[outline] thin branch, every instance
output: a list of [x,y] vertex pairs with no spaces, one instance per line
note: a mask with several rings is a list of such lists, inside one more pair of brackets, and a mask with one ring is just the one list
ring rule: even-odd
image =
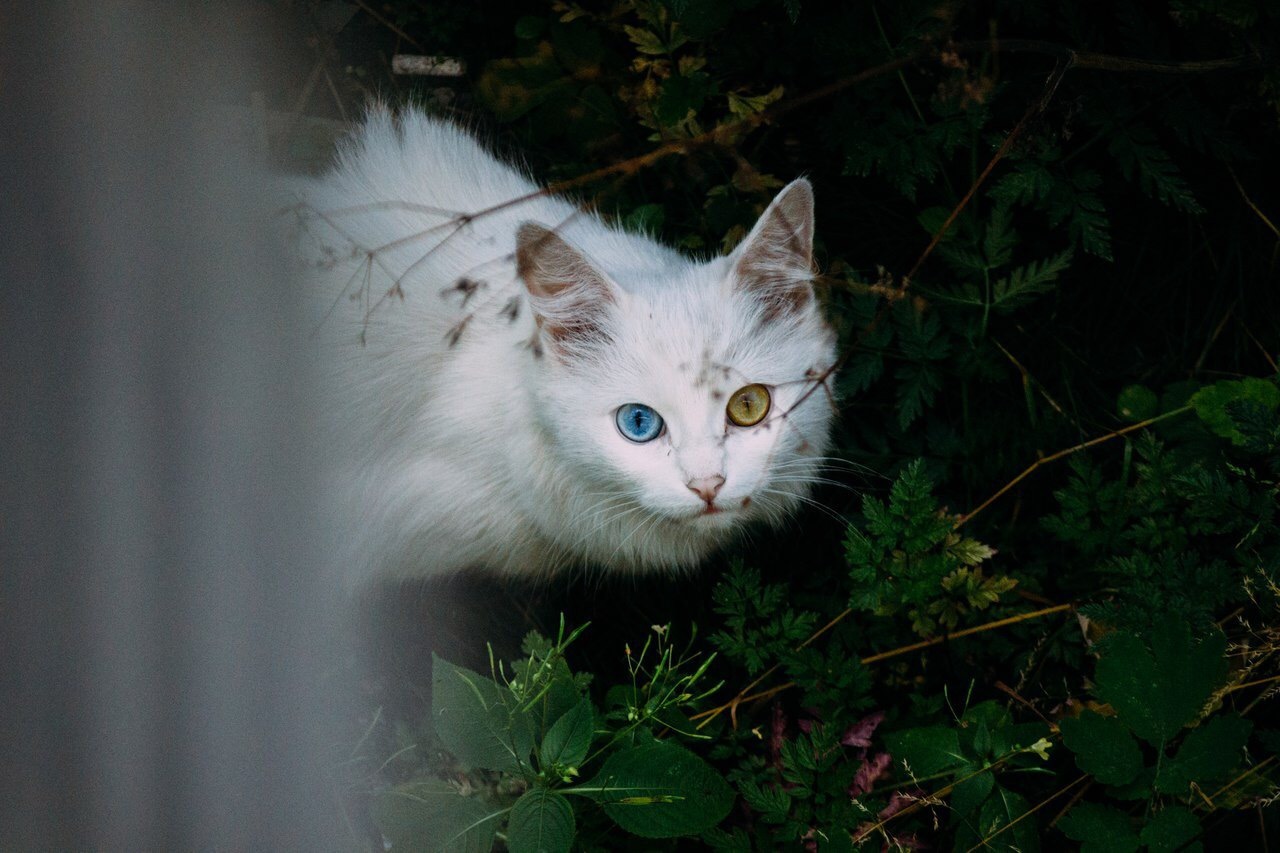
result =
[[[1266,767],[1276,760],[1276,756],[1272,755],[1247,769],[1225,784],[1212,794],[1206,796],[1211,812],[1218,807],[1214,801],[1224,793],[1234,787],[1245,779]],[[1201,804],[1197,803],[1196,808],[1200,808]]]
[[1043,466],[1080,451],[1116,438],[1148,427],[1156,423],[1190,411],[1191,406],[1184,406],[1081,443],[1038,459],[971,511],[958,517],[954,527],[958,528],[965,524],[1005,494],[1024,479]]
[[[945,642],[1070,610],[1074,606],[1068,603],[1053,606],[997,620],[864,657],[860,661],[862,665],[870,665],[937,645]],[[755,694],[749,692],[780,668],[776,665],[767,670],[744,688],[731,700],[717,707],[698,713],[690,718],[695,721],[702,720],[697,727],[703,728],[725,711],[730,711],[736,728],[736,709],[742,703],[770,697],[795,686],[795,682],[788,682]],[[796,649],[804,648],[853,612],[846,608]]]
[[997,151],[947,218],[934,234],[930,242],[910,270],[901,280],[901,288],[905,289],[932,252],[940,242],[963,210],[995,168],[1008,152],[1032,119],[1042,113],[1047,107],[1071,63],[1060,61],[1046,81],[1041,97],[1031,105],[1007,136]]
[[400,28],[380,13],[365,2],[365,0],[354,0],[355,4],[372,17],[399,37],[403,39],[421,51],[426,51],[422,44],[407,34]]
[[1249,196],[1233,169],[1228,164],[1227,168],[1237,189],[1245,203],[1277,238],[1280,238],[1280,230],[1263,212]]
[[1045,799],[998,829],[990,835],[986,836],[977,844],[968,849],[967,853],[972,853],[979,848],[987,846],[990,841],[1029,816],[1033,814],[1072,788],[1091,778],[1086,774],[1080,776]]

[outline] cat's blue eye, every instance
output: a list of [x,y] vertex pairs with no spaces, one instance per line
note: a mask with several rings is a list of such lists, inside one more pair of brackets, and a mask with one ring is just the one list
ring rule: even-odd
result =
[[639,443],[649,442],[661,434],[663,427],[663,419],[652,407],[637,403],[627,403],[618,409],[616,415],[616,424],[622,435],[632,441]]

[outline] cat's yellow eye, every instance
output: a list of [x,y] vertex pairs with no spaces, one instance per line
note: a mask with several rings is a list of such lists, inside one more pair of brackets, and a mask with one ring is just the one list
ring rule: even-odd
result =
[[762,384],[752,384],[735,391],[730,398],[726,408],[726,415],[730,422],[738,426],[747,427],[753,426],[761,422],[769,412],[771,401],[768,389]]

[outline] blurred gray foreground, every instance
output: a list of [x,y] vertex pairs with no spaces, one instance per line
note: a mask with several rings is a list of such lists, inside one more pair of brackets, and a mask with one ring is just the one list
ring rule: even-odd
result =
[[320,850],[353,848],[325,770],[338,737],[331,723],[344,687],[329,672],[335,640],[327,628],[332,586],[319,533],[324,526],[307,393],[313,384],[298,301],[259,201],[249,153],[212,115],[224,77],[264,42],[261,33],[237,33],[236,3],[0,3],[0,655],[0,850]]

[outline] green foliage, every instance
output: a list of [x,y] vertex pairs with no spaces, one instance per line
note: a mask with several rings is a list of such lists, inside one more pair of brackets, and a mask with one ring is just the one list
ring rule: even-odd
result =
[[968,613],[987,609],[1017,584],[1015,579],[997,575],[986,577],[981,566],[996,553],[992,548],[955,533],[955,518],[940,511],[932,494],[932,485],[919,459],[908,466],[891,488],[888,502],[865,496],[862,507],[865,526],[849,526],[845,547],[853,591],[849,606],[884,616],[905,611],[915,632],[926,637],[941,628],[953,630]]
[[[1095,677],[1095,692],[1113,708],[1115,716],[1106,718],[1090,710],[1060,723],[1064,744],[1075,754],[1077,765],[1099,782],[1116,787],[1116,795],[1123,799],[1151,799],[1159,795],[1186,798],[1221,781],[1240,765],[1253,724],[1234,714],[1213,714],[1213,699],[1226,678],[1225,639],[1216,628],[1196,642],[1186,625],[1170,618],[1158,622],[1148,637],[1149,650],[1141,637],[1119,632],[1105,638]],[[1084,804],[1073,809],[1061,826],[1068,837],[1085,843],[1086,848],[1106,844],[1108,833],[1124,839],[1128,849],[1137,849],[1139,841],[1150,849],[1176,849],[1200,833],[1199,820],[1185,808],[1169,805],[1145,822],[1139,834],[1128,814],[1096,804]],[[1148,761],[1135,736],[1149,743],[1155,761]]]
[[619,826],[639,836],[650,838],[666,838],[695,835],[716,825],[726,816],[734,801],[733,791],[717,772],[688,750],[674,744],[655,741],[615,752],[605,761],[597,777],[573,792],[581,792],[603,806],[604,810]]
[[[1275,380],[1280,324],[1273,284],[1280,105],[1280,13],[1253,1],[1175,0],[1155,8],[1124,1],[1102,17],[1089,7],[1035,2],[814,4],[783,0],[624,0],[606,7],[564,2],[486,11],[486,17],[383,3],[420,43],[468,58],[476,77],[458,93],[544,179],[573,178],[673,142],[672,153],[578,190],[624,226],[707,256],[734,247],[784,181],[806,173],[818,191],[819,294],[841,342],[832,487],[814,492],[823,509],[776,535],[759,531],[727,557],[710,596],[672,596],[662,584],[657,603],[625,600],[593,629],[593,650],[620,647],[648,625],[699,621],[717,660],[676,651],[660,631],[626,654],[585,653],[572,670],[563,655],[567,639],[529,638],[522,660],[484,675],[437,662],[431,748],[378,757],[374,818],[394,849],[670,849],[700,844],[722,850],[981,849],[1198,850],[1203,827],[1221,818],[1243,833],[1232,809],[1275,793],[1275,730],[1254,731],[1280,641],[1280,394]],[[1172,63],[1244,56],[1232,70],[1149,73],[1098,65],[1098,56]],[[1048,41],[1077,57],[1053,89],[1044,80],[1065,54],[1037,52]],[[405,735],[387,746],[388,755],[425,741]],[[551,608],[540,586],[528,606]]]
[[[511,851],[569,851],[576,834],[575,801],[596,803],[619,827],[645,838],[666,838],[699,834],[722,820],[735,801],[731,788],[705,761],[677,743],[653,740],[654,732],[681,731],[680,724],[668,729],[664,722],[683,718],[679,709],[701,698],[694,691],[711,660],[689,671],[692,659],[677,655],[665,639],[666,629],[656,631],[632,661],[632,684],[611,694],[615,709],[601,716],[583,690],[589,682],[569,671],[563,654],[586,626],[566,635],[563,622],[556,642],[531,633],[523,644],[527,657],[510,668],[496,664],[492,676],[485,676],[436,658],[433,663],[433,723],[440,745],[473,774],[498,774],[492,797],[435,779],[418,779],[384,790],[375,801],[374,818],[393,850],[490,850],[495,834],[502,832]],[[599,769],[589,782],[576,781],[589,766]],[[658,659],[646,665],[651,649]]]

